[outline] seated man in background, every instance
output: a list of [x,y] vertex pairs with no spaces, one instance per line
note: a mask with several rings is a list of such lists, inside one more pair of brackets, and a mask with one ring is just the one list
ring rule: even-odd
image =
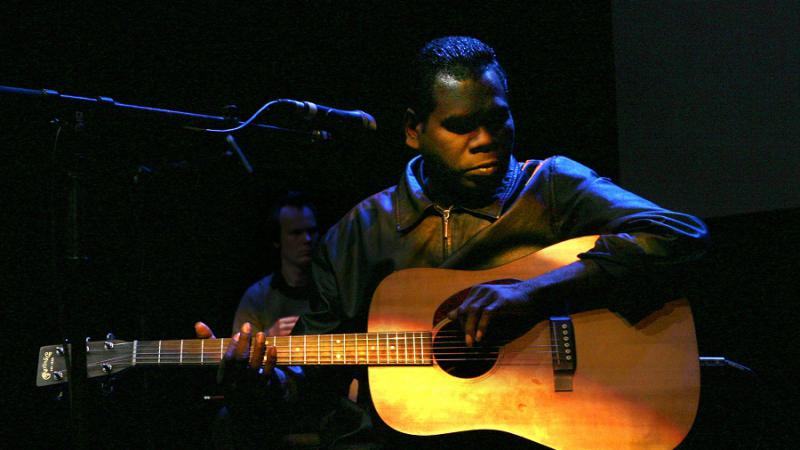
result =
[[[246,323],[256,332],[269,336],[285,336],[290,334],[301,314],[309,312],[311,299],[316,293],[311,275],[312,256],[318,241],[319,233],[315,209],[309,198],[300,192],[290,191],[276,200],[270,208],[267,223],[268,243],[279,255],[279,269],[256,282],[247,289],[241,299],[233,320],[233,331],[237,331]],[[213,448],[238,448],[251,445],[263,439],[280,439],[286,432],[314,430],[318,421],[311,413],[276,417],[269,408],[235,408],[232,412],[223,407],[219,412],[213,428]],[[272,424],[268,428],[251,421],[244,423],[236,419],[241,412],[249,417],[260,417]],[[201,321],[195,326],[198,337],[205,338],[213,337],[211,330]],[[306,435],[298,434],[295,439],[310,439]],[[228,397],[237,395],[228,391],[224,394]]]
[[262,331],[269,336],[284,336],[290,333],[298,319],[299,315],[310,310],[309,301],[314,291],[311,276],[311,262],[313,252],[318,240],[319,232],[314,207],[304,195],[298,192],[289,192],[274,203],[269,213],[267,228],[271,244],[280,254],[279,270],[266,276],[249,287],[244,294],[236,311],[233,323],[233,332],[238,331],[245,322],[249,322],[256,331]]

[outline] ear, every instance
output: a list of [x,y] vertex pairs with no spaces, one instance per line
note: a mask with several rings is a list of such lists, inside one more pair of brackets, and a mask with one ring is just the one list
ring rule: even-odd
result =
[[422,130],[423,124],[418,118],[415,112],[411,108],[407,108],[404,119],[405,126],[406,144],[417,151],[420,147],[419,136]]

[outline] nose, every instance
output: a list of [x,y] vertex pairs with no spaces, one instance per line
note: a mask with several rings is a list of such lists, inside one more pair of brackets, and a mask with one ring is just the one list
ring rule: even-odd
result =
[[307,231],[303,233],[303,241],[305,242],[309,242],[313,243],[317,240],[318,236],[319,236],[317,231]]
[[470,151],[474,153],[485,152],[490,151],[495,141],[495,136],[484,126],[480,126],[475,129],[470,137],[469,144]]

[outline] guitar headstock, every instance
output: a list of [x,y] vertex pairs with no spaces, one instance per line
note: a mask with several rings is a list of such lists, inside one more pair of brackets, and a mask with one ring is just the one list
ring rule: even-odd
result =
[[[132,342],[118,340],[108,340],[104,341],[86,341],[87,378],[92,378],[112,375],[120,372],[132,366],[133,351]],[[40,387],[66,383],[68,378],[65,350],[64,345],[52,345],[40,347],[37,369],[37,380],[36,385]],[[66,351],[71,351],[72,345],[66,346]]]

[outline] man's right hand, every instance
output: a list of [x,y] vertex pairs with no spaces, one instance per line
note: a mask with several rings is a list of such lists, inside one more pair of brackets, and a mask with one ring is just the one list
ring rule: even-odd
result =
[[298,320],[299,316],[288,316],[279,319],[271,326],[267,332],[268,336],[286,336],[290,334],[295,325]]

